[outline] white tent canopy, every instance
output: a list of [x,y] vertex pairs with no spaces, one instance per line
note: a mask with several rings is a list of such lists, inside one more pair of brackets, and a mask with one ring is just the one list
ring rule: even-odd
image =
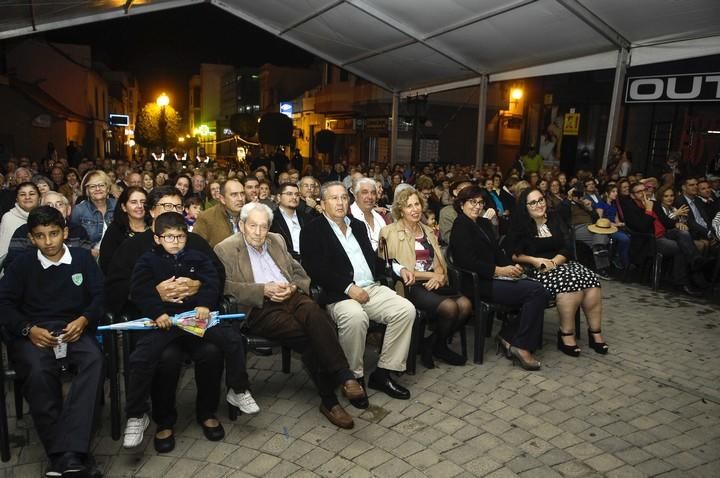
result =
[[431,91],[479,84],[481,75],[489,75],[490,82],[510,79],[596,69],[615,68],[619,48],[630,50],[628,65],[661,62],[720,53],[720,1],[716,0],[261,0],[128,0],[51,2],[36,0],[0,0],[0,39],[136,14],[201,3],[211,3],[312,53],[394,92],[410,93],[425,88]]
[[[66,0],[59,2],[36,0],[0,0],[0,39],[182,6],[209,3],[272,33],[330,62],[393,92],[395,105],[400,97],[477,85],[485,92],[488,82],[589,70],[617,68],[606,151],[614,138],[614,121],[617,117],[625,70],[629,66],[720,54],[720,0],[116,0],[96,1]],[[478,162],[482,154],[482,130],[478,128]],[[479,109],[483,116],[485,98],[481,93]]]

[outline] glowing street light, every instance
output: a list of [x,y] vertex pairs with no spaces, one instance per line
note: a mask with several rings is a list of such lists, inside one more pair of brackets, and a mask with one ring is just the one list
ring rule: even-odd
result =
[[156,102],[159,106],[163,108],[168,105],[169,105],[169,98],[167,94],[163,92],[157,99]]
[[157,98],[156,102],[160,107],[160,114],[158,122],[158,126],[160,137],[161,148],[163,153],[165,153],[166,142],[167,126],[167,121],[165,108],[169,103],[169,98],[164,92]]

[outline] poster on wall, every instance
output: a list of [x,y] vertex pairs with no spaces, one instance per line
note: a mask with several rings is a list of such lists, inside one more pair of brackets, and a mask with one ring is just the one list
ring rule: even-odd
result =
[[580,114],[575,112],[571,112],[564,115],[563,130],[563,135],[572,136],[577,136],[579,132]]

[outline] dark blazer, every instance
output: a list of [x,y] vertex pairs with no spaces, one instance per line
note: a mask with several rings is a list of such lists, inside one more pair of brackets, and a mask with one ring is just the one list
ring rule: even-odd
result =
[[505,210],[513,211],[516,203],[516,199],[513,195],[503,188],[501,188],[499,195],[500,200],[502,203]]
[[[680,194],[676,200],[676,207],[687,205],[689,210],[687,223],[689,231],[693,239],[697,240],[702,239],[707,239],[709,230],[708,228],[703,228],[695,219],[692,209],[684,195]],[[700,206],[695,201],[695,205],[702,215],[708,227],[710,226],[712,219],[705,216],[704,212],[704,208]]]
[[[462,212],[455,220],[453,224],[448,252],[455,266],[478,273],[480,283],[480,296],[487,300],[492,300],[492,282],[496,266],[505,266],[512,263],[507,256],[500,248],[491,222],[487,219],[481,217],[477,221],[473,221]],[[470,291],[462,291],[466,293]]]
[[654,218],[648,214],[646,214],[644,208],[639,207],[632,198],[623,202],[623,207],[625,223],[631,232],[650,233],[654,233],[653,222],[654,224]]
[[[300,254],[294,253],[291,234],[287,223],[282,215],[282,212],[279,207],[274,212],[273,220],[270,231],[281,235],[285,241],[288,251],[296,261],[301,262]],[[296,211],[298,219],[301,229],[304,228],[307,219],[304,213],[299,210]]]
[[[313,283],[322,287],[325,292],[328,304],[349,299],[344,291],[353,281],[354,268],[345,250],[332,229],[327,219],[324,215],[306,223],[301,232],[301,246],[303,266],[311,278]],[[354,237],[358,241],[370,269],[374,276],[380,268],[378,263],[379,259],[372,247],[368,236],[365,224],[354,218],[350,218],[350,228]]]

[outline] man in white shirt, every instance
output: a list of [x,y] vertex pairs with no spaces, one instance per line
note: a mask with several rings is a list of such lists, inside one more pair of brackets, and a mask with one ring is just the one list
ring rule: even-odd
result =
[[353,186],[353,193],[355,197],[355,201],[350,207],[350,215],[365,224],[370,242],[374,250],[377,251],[380,231],[386,224],[384,219],[375,209],[377,201],[377,191],[375,181],[372,179],[363,177],[357,180]]
[[279,202],[278,209],[279,214],[275,214],[270,231],[280,234],[284,238],[288,250],[294,259],[300,261],[300,233],[306,219],[303,213],[298,211],[298,207],[300,199],[300,194],[298,186],[292,183],[284,183],[279,186],[277,197]]

